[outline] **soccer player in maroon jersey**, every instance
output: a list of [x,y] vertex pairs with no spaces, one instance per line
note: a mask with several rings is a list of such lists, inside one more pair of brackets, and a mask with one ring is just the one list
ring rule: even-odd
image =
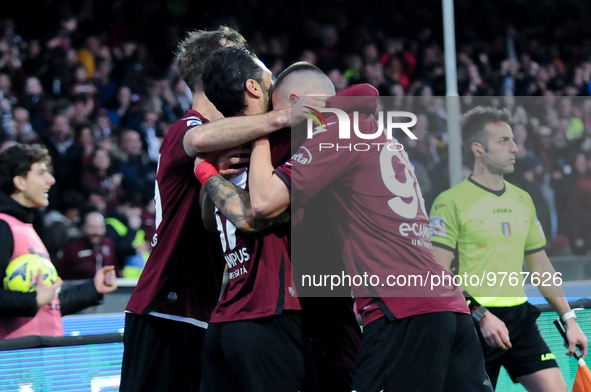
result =
[[[247,248],[237,245],[251,242],[255,237],[236,232],[236,228],[230,222],[235,223],[238,229],[250,231],[253,220],[247,192],[235,184],[244,186],[246,182],[246,175],[233,180],[234,184],[219,176],[211,175],[206,183],[206,188],[218,207],[218,224],[224,249],[240,249],[238,255],[234,252],[226,255],[230,273],[230,287],[226,290],[218,307],[223,313],[226,321],[236,317],[257,317],[265,307],[264,300],[256,303],[256,313],[249,315],[234,304],[245,304],[254,309],[251,298],[264,294],[273,293],[273,284],[261,288],[261,284],[266,281],[274,283],[284,272],[277,274],[276,267],[279,260],[279,249],[289,257],[289,249],[285,252],[285,244],[273,240],[272,236],[267,237],[260,247],[269,251],[256,252],[259,259],[252,260]],[[287,324],[270,326],[279,332],[288,331],[302,324],[306,335],[312,341],[316,369],[309,378],[314,380],[317,372],[321,390],[350,391],[354,364],[360,341],[360,331],[353,309],[349,288],[349,298],[306,298],[301,314],[302,322],[298,318]],[[247,52],[225,48],[219,50],[206,65],[204,80],[205,91],[220,110],[228,115],[240,111],[243,116],[266,109],[266,91],[250,91],[257,80],[247,81],[247,74],[257,75],[262,72]],[[247,376],[263,389],[282,390],[297,387],[300,381],[285,376],[296,376],[297,367],[291,367],[290,372],[280,367],[284,363],[278,353],[268,352],[265,345],[259,354],[268,362],[273,358],[277,368],[273,370],[265,366],[249,367]],[[231,389],[240,386],[227,384],[228,380],[216,376],[220,368],[226,374],[237,373],[236,367],[243,368],[226,359],[222,349],[212,343],[208,372],[213,380],[204,379],[204,390]],[[343,263],[327,236],[323,238],[310,238],[310,244],[321,244],[324,251],[304,256],[310,262],[331,260],[337,264]],[[289,132],[276,132],[271,137],[274,165],[283,162],[289,157],[290,143]],[[323,214],[321,213],[308,220],[297,228],[307,232],[310,227],[322,227]],[[256,345],[262,339],[261,334],[251,336],[247,344]],[[324,102],[324,98],[317,97],[305,103],[318,106]],[[275,333],[275,339],[284,340],[288,347],[292,338]],[[233,324],[234,328],[250,328],[251,322]],[[243,343],[238,345],[245,354],[252,350]],[[256,275],[252,273],[242,281],[239,277],[256,268]],[[243,72],[241,78],[232,79],[226,75],[241,75],[233,72]],[[278,309],[273,300],[266,307]],[[257,290],[250,289],[253,279]],[[215,310],[212,320],[218,320]],[[280,379],[273,378],[278,374],[284,376]],[[257,291],[257,295],[250,295],[251,291]],[[215,334],[211,331],[207,336]]]
[[[155,188],[156,210],[156,232],[151,241],[153,249],[126,309],[124,350],[120,391],[198,391],[201,377],[201,351],[203,336],[219,296],[224,265],[217,237],[205,230],[198,201],[200,186],[193,174],[194,157],[200,152],[216,151],[237,146],[255,138],[288,126],[291,121],[291,108],[242,119],[236,118],[224,119],[204,94],[201,79],[204,63],[213,51],[223,46],[244,46],[245,39],[234,30],[224,27],[217,30],[192,32],[178,46],[177,61],[181,75],[194,94],[193,107],[169,129],[161,145]],[[218,156],[219,167],[224,167],[222,174],[230,175],[244,170],[229,167],[244,162],[244,158],[233,156],[245,150],[234,150]]]
[[[333,199],[326,206],[341,247],[348,274],[352,276],[374,275],[386,282],[387,275],[421,276],[450,274],[436,263],[429,238],[428,221],[419,187],[407,156],[395,139],[387,140],[373,116],[377,106],[377,91],[369,85],[357,85],[341,92],[327,101],[327,107],[349,111],[350,139],[339,140],[339,123],[336,116],[326,117],[326,126],[304,141],[298,154],[279,168],[273,168],[268,138],[262,138],[253,143],[249,174],[250,197],[255,218],[265,219],[281,214],[292,201],[304,206],[321,190],[330,189]],[[456,286],[420,287],[387,287],[369,284],[354,289],[356,300],[365,328],[353,378],[353,390],[360,392],[386,390],[415,391],[492,391],[484,366],[482,353],[462,292]],[[296,64],[283,72],[276,81],[272,98],[276,108],[288,105],[302,96],[310,94],[333,95],[327,76],[313,69],[302,69]],[[374,146],[368,150],[346,147],[368,142],[355,131],[355,121],[364,134],[375,134]],[[339,149],[333,147],[339,143],[346,146]]]
[[[317,388],[311,376],[314,372],[310,343],[303,334],[300,303],[293,284],[289,248],[290,226],[286,223],[290,215],[287,211],[265,224],[278,224],[257,233],[249,233],[237,229],[242,228],[244,212],[241,208],[233,210],[227,203],[237,192],[241,192],[243,205],[248,209],[248,197],[246,192],[247,172],[243,173],[226,182],[219,174],[203,178],[198,174],[201,164],[212,166],[208,163],[196,161],[196,172],[217,207],[216,218],[229,278],[211,318],[204,340],[204,361],[201,391],[309,391]],[[252,53],[240,48],[225,48],[214,53],[206,64],[202,79],[206,95],[225,117],[237,115],[242,118],[267,111],[272,74]],[[287,161],[291,153],[289,128],[271,135],[273,162],[277,166]]]

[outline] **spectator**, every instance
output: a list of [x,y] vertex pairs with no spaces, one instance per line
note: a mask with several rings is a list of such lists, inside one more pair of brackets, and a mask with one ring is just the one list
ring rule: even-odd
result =
[[33,129],[29,119],[29,114],[28,110],[22,107],[17,107],[13,109],[12,115],[14,123],[15,139],[17,142],[27,144],[34,144],[39,142],[39,136]]
[[83,192],[88,193],[93,189],[102,189],[105,196],[106,212],[112,212],[118,204],[123,194],[121,186],[122,174],[115,172],[114,167],[111,163],[111,157],[107,150],[99,148],[92,153],[90,157],[90,161],[88,167],[84,172],[82,178],[82,188]]
[[155,177],[155,168],[149,164],[149,160],[146,153],[142,150],[142,143],[140,134],[134,130],[126,130],[121,134],[120,148],[127,156],[125,161],[119,163],[119,171],[123,176],[122,184],[124,191],[135,191],[140,193],[147,200],[151,199],[154,195]]
[[64,174],[68,181],[63,185],[69,189],[82,190],[81,183],[83,173],[90,161],[90,157],[94,150],[94,140],[91,128],[90,123],[79,123],[74,128],[74,143],[69,146],[65,153],[63,158],[64,162]]
[[93,77],[94,84],[97,90],[97,94],[98,106],[102,108],[106,107],[108,103],[112,100],[117,91],[117,86],[111,78],[112,63],[109,58],[98,58],[96,61],[96,68],[94,71],[94,79]]
[[122,201],[115,213],[108,217],[105,221],[107,225],[107,235],[114,243],[119,265],[123,265],[123,278],[139,278],[149,255],[150,246],[146,239],[144,230],[141,229],[142,220],[141,215],[144,204],[139,194],[128,194]]
[[118,277],[122,276],[122,272],[117,263],[114,246],[110,238],[105,237],[106,229],[104,217],[100,212],[95,211],[87,213],[83,218],[81,229],[82,233],[82,237],[73,240],[64,245],[58,255],[56,264],[56,268],[60,277],[65,280],[72,279],[77,280],[86,279],[90,279],[102,268],[106,266],[114,266]]
[[147,147],[148,157],[153,164],[156,164],[158,160],[160,147],[164,134],[163,130],[160,127],[158,121],[162,112],[159,107],[153,105],[149,105],[144,110],[143,120],[140,125],[139,131]]
[[52,207],[58,201],[65,190],[71,188],[71,182],[67,174],[69,170],[65,157],[66,151],[74,142],[74,137],[70,123],[70,119],[64,114],[59,114],[54,117],[48,133],[42,139],[51,157],[51,163],[53,167],[53,172],[55,175],[56,185],[53,192],[56,197],[52,203]]
[[97,91],[91,80],[88,76],[88,71],[85,65],[79,62],[74,68],[73,73],[73,77],[72,86],[70,90],[70,95],[74,97],[80,95],[90,96],[94,95]]
[[40,80],[36,77],[27,77],[25,84],[25,91],[20,101],[19,105],[28,110],[31,118],[31,125],[40,137],[45,134],[46,124],[46,120],[43,113],[44,97],[43,89]]
[[63,245],[72,240],[81,236],[81,233],[78,226],[80,215],[80,211],[84,203],[84,196],[77,191],[72,190],[65,192],[62,199],[58,204],[59,207],[56,211],[55,209],[46,214],[44,218],[44,231],[42,237],[52,260],[56,260],[57,253],[61,249]]
[[[587,232],[591,223],[591,174],[589,170],[591,160],[587,160],[587,166],[583,176],[574,184],[569,193],[568,201],[570,234],[569,236],[574,254],[582,255],[587,253],[591,248],[591,243],[585,242],[585,238],[588,237]],[[583,165],[580,161],[578,165]]]
[[132,94],[132,90],[126,86],[121,86],[118,91],[115,104],[109,111],[109,117],[113,126],[129,127],[136,128],[140,121],[140,114],[137,105],[140,97],[136,94]]

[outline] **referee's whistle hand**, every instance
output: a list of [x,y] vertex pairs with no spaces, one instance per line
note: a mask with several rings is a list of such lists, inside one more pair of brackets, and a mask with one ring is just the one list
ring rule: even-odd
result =
[[498,318],[489,311],[485,311],[485,317],[479,322],[482,334],[487,344],[491,347],[496,348],[500,348],[504,350],[508,350],[512,347],[508,330],[504,322]]

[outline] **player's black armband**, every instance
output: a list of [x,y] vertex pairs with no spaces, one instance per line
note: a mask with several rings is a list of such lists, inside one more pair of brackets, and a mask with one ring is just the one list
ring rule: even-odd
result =
[[463,294],[466,299],[467,303],[468,306],[472,316],[474,318],[479,322],[484,319],[487,309],[477,301],[477,300],[470,296],[470,294],[466,291],[464,291]]

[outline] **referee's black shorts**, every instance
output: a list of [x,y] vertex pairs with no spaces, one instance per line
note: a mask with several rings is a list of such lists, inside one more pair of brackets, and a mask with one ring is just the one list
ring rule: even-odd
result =
[[127,312],[125,320],[124,347],[120,392],[177,392],[181,391],[198,392],[201,378],[201,370],[202,346],[205,329],[183,322],[175,321],[148,315],[143,316]]
[[494,387],[496,385],[501,366],[505,367],[513,382],[517,383],[516,379],[521,376],[532,374],[538,371],[558,366],[554,355],[542,337],[536,323],[541,312],[534,306],[526,302],[518,306],[501,308],[488,307],[489,311],[504,322],[509,332],[509,336],[512,346],[509,350],[503,350],[499,348],[490,348],[481,334],[480,328],[477,329],[485,357],[487,372]]
[[279,315],[259,319],[210,324],[205,335],[203,351],[203,373],[201,392],[259,392],[268,391],[279,392],[318,391],[318,382],[309,340],[303,335],[301,318],[299,312],[291,311]]
[[357,392],[404,392],[408,391],[419,392],[493,392],[492,387],[486,373],[481,347],[470,315],[447,312],[438,312],[389,321],[384,317],[367,325],[364,331],[356,368],[353,375],[353,390]]

